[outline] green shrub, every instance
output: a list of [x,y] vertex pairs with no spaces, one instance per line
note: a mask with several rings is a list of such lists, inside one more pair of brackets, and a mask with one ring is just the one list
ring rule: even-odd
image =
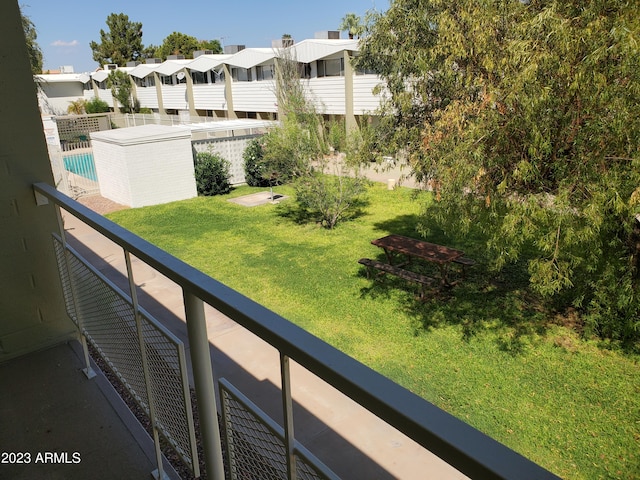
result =
[[214,153],[205,152],[201,152],[196,154],[194,161],[195,175],[197,190],[199,195],[208,196],[219,195],[231,192],[230,174],[229,169],[231,164],[219,155]]
[[359,211],[365,204],[366,189],[370,182],[362,176],[330,175],[318,172],[312,172],[298,179],[295,185],[296,201],[300,208],[307,212],[307,216],[314,219],[325,228],[332,229],[342,220],[357,215]]
[[103,113],[110,112],[110,108],[108,104],[103,100],[95,96],[93,99],[87,101],[84,106],[86,114]]
[[249,186],[260,187],[267,186],[269,185],[269,181],[264,174],[265,166],[263,162],[264,152],[262,140],[260,138],[256,138],[249,143],[243,153],[245,178],[246,182]]

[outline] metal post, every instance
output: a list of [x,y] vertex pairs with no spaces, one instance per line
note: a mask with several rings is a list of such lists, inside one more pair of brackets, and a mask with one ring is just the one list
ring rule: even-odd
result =
[[124,250],[125,260],[129,285],[137,332],[142,365],[143,371],[149,411],[149,416],[152,428],[158,469],[151,474],[158,480],[163,480],[167,478],[164,472],[162,454],[155,410],[154,394],[152,388],[145,341],[139,311],[136,287],[133,276],[130,254],[127,250]]
[[287,459],[287,469],[288,479],[292,480],[296,480],[297,476],[294,446],[295,441],[294,432],[293,409],[291,391],[291,382],[289,364],[289,357],[281,353],[280,357],[283,411],[284,423],[285,446]]
[[220,432],[213,380],[213,374],[205,318],[204,305],[201,299],[187,291],[183,290],[183,294],[185,309],[190,351],[200,423],[200,427],[203,445],[207,477],[213,480],[225,480]]
[[64,227],[64,223],[61,212],[60,207],[56,204],[55,207],[62,246],[64,261],[64,268],[66,269],[70,287],[73,305],[75,310],[78,333],[83,350],[85,365],[87,366],[82,370],[88,380],[94,378],[96,375],[95,371],[92,369],[90,359],[86,338],[83,332],[82,319],[78,309],[78,304],[76,291],[69,262],[67,248],[66,233]]

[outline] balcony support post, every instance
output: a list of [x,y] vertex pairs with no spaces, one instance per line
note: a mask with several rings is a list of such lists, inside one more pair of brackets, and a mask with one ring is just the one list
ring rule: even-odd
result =
[[215,395],[209,343],[207,333],[204,308],[204,304],[202,300],[188,291],[183,290],[184,301],[189,342],[189,346],[200,422],[200,429],[202,437],[207,477],[213,480],[225,480],[220,432],[217,408]]
[[[76,318],[76,323],[79,339],[82,346],[84,359],[86,367],[82,371],[88,379],[92,379],[97,376],[93,368],[92,370],[90,357],[86,338],[84,334],[82,322],[82,316],[78,309],[77,295],[75,288],[75,283],[72,276],[72,270],[69,263],[69,257],[67,249],[66,231],[64,225],[64,221],[60,208],[56,203],[55,208],[62,247],[64,259],[64,267],[67,273],[74,311]],[[72,312],[68,312],[70,316]]]
[[146,350],[146,343],[144,337],[144,331],[142,326],[137,295],[137,290],[134,279],[130,253],[124,248],[124,254],[131,299],[137,332],[141,359],[147,396],[148,405],[156,456],[156,460],[158,468],[151,474],[158,480],[164,480],[168,478],[165,474],[163,464],[163,457],[160,444],[160,440],[157,422],[157,416],[155,412],[155,394],[152,388],[151,377]]
[[297,476],[295,456],[295,442],[294,431],[293,408],[291,389],[290,362],[289,357],[281,353],[280,356],[282,394],[285,444],[287,460],[287,472],[289,480],[296,480]]

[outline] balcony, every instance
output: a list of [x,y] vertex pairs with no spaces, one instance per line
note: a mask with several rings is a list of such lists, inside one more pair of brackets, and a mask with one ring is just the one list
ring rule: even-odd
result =
[[[34,186],[39,204],[52,203],[59,207],[59,231],[52,232],[68,312],[78,329],[80,342],[21,357],[0,366],[0,380],[13,387],[0,393],[0,410],[18,405],[27,411],[15,413],[0,436],[3,446],[33,452],[55,451],[69,454],[71,461],[56,465],[66,478],[107,478],[110,466],[118,465],[109,478],[145,478],[151,473],[169,478],[177,476],[160,453],[161,444],[191,470],[190,477],[206,473],[207,478],[451,478],[557,478],[547,471],[387,379],[267,309],[201,273],[41,182]],[[88,379],[96,368],[86,352],[87,346],[116,378],[150,421],[147,435],[118,400],[112,407],[114,392],[102,375]],[[12,478],[32,478],[35,471],[13,465]],[[53,427],[59,432],[54,446],[46,437]],[[81,463],[73,464],[73,452],[80,452]],[[192,390],[197,401],[192,405],[188,396]],[[192,422],[197,409],[199,422]],[[42,418],[52,420],[49,428]]]

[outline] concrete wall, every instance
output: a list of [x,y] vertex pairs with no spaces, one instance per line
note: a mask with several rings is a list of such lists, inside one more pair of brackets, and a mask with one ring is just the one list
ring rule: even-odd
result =
[[79,82],[49,82],[43,81],[39,82],[42,98],[41,104],[44,111],[43,113],[61,115],[67,114],[71,102],[84,98],[83,84]]
[[2,110],[0,117],[0,129],[3,139],[0,143],[0,362],[10,358],[61,342],[73,337],[74,326],[66,314],[50,232],[59,230],[53,205],[37,206],[32,187],[34,182],[53,182],[40,113],[38,109],[36,89],[31,73],[17,0],[0,1],[0,29],[3,33],[3,40],[0,44],[0,58],[3,65],[11,65],[11,75],[0,75],[0,90]]

